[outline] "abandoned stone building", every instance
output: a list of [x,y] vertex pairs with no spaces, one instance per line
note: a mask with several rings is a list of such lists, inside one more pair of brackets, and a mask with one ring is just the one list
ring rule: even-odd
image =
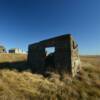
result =
[[13,48],[9,50],[9,53],[23,53],[21,49],[17,48]]
[[0,45],[0,53],[6,53],[6,48],[4,46]]
[[[72,34],[66,34],[61,36],[60,36],[45,40],[39,42],[34,44],[29,45],[28,52],[28,62],[31,67],[33,71],[37,69],[37,70],[44,69],[49,66],[49,67],[53,68],[58,69],[61,71],[65,71],[66,72],[72,76],[75,76],[78,71],[79,71],[80,67],[80,60],[78,52],[78,46],[76,42],[71,35]],[[52,53],[48,55],[46,53],[46,48],[48,48],[49,47],[54,47],[55,49],[56,50]]]

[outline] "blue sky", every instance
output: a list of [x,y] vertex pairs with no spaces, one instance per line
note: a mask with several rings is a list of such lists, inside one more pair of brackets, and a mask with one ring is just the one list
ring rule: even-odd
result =
[[73,36],[77,41],[79,45],[80,54],[100,54],[100,0],[0,0],[0,44],[3,44],[7,49],[15,47],[20,48],[21,48],[26,51],[27,51],[28,44],[32,43],[45,39],[55,36],[56,36],[68,33],[72,33]]

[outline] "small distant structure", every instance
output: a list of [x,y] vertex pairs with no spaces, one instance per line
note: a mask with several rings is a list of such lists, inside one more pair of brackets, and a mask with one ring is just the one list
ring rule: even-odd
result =
[[9,53],[23,53],[23,51],[21,49],[17,48],[13,48],[9,50]]
[[6,48],[4,46],[0,45],[0,53],[6,53]]

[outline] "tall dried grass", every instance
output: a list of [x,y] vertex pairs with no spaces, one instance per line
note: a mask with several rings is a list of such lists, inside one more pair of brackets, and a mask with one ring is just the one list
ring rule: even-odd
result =
[[72,79],[65,73],[63,73],[63,76],[61,76],[57,73],[51,73],[49,77],[45,77],[41,75],[37,74],[33,74],[30,72],[29,71],[25,72],[19,72],[15,70],[8,70],[6,69],[0,70],[0,100],[100,100],[100,63],[98,59],[100,59],[100,58],[92,57],[81,57],[82,64],[82,68],[81,70],[76,77]]

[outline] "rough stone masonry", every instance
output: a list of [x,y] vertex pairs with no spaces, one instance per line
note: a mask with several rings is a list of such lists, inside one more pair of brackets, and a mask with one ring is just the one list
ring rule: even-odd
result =
[[[38,70],[42,69],[41,70],[45,69],[45,67],[47,67],[45,63],[46,63],[46,53],[45,49],[48,47],[55,47],[55,50],[53,58],[54,60],[54,66],[56,69],[60,69],[60,71],[64,71],[71,75],[71,76],[75,76],[79,70],[80,68],[80,60],[78,50],[78,46],[76,42],[71,35],[72,34],[67,34],[60,36],[45,40],[39,42],[34,44],[29,45],[28,52],[28,62],[34,72],[37,69]],[[51,67],[53,67],[52,65]]]

